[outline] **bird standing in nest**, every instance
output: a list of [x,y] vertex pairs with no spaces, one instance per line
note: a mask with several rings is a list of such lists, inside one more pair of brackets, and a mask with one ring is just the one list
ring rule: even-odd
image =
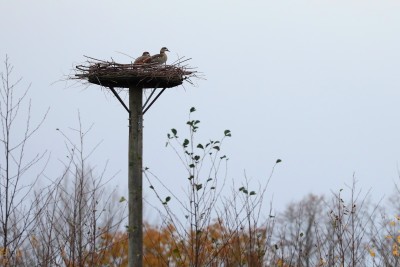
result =
[[165,53],[166,51],[170,52],[167,47],[162,47],[159,54],[154,55],[144,61],[146,63],[153,63],[159,65],[165,64],[168,58],[166,53]]
[[134,62],[134,64],[141,64],[145,63],[145,61],[151,57],[149,52],[145,51],[146,52],[143,52],[142,56],[141,56],[137,58],[136,59]]

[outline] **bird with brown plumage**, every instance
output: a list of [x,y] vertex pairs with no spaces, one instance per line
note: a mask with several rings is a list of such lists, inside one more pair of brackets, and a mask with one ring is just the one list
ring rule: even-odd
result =
[[166,51],[170,52],[167,47],[162,47],[159,54],[154,55],[144,61],[144,63],[152,63],[158,65],[166,64],[166,62],[168,58],[166,53],[165,53]]
[[145,51],[146,52],[143,52],[142,56],[141,56],[137,58],[136,59],[134,62],[134,64],[144,64],[146,60],[147,60],[151,57],[149,52]]

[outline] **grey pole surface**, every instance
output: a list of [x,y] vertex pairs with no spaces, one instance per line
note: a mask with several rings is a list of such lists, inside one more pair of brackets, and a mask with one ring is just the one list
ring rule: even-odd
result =
[[130,114],[129,121],[128,166],[129,213],[128,241],[129,247],[128,257],[129,267],[142,267],[143,263],[143,236],[142,219],[143,215],[142,206],[142,177],[143,133],[142,101],[143,89],[141,88],[129,87],[129,104]]

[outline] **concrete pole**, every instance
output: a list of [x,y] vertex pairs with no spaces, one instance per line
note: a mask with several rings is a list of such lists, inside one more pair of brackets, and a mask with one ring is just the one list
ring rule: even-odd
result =
[[128,170],[129,209],[129,226],[128,230],[129,242],[129,251],[128,253],[129,267],[142,267],[143,263],[143,234],[142,221],[143,217],[142,204],[142,175],[143,143],[143,134],[142,99],[143,89],[132,87],[129,90],[129,107],[130,111],[129,126]]

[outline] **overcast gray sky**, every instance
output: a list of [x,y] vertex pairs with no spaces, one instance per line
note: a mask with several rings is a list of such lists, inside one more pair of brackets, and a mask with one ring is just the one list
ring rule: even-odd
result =
[[[29,148],[33,151],[48,148],[52,153],[52,164],[48,170],[49,174],[60,172],[61,166],[56,160],[65,156],[62,137],[54,130],[76,126],[78,108],[86,125],[95,124],[91,135],[93,144],[103,139],[103,143],[91,160],[100,166],[109,158],[109,172],[121,171],[114,182],[126,188],[127,136],[127,113],[112,96],[96,86],[88,87],[55,81],[63,79],[75,66],[85,60],[84,55],[102,59],[113,59],[122,63],[132,60],[118,52],[126,53],[136,57],[146,50],[156,54],[162,46],[168,46],[170,62],[176,60],[178,55],[193,58],[189,63],[203,73],[207,80],[198,80],[196,88],[189,85],[168,90],[144,117],[144,164],[173,185],[186,183],[186,178],[174,175],[179,167],[171,151],[165,148],[166,134],[173,127],[182,132],[191,106],[197,107],[196,117],[201,121],[201,137],[216,138],[226,129],[231,129],[233,136],[225,145],[225,151],[229,156],[229,179],[242,180],[244,171],[254,182],[266,179],[276,159],[281,158],[282,162],[277,168],[267,193],[270,198],[274,193],[274,206],[281,210],[289,201],[298,199],[310,192],[321,194],[339,190],[345,183],[350,184],[354,173],[364,191],[370,189],[377,199],[392,192],[394,183],[398,181],[398,166],[400,155],[400,2],[395,0],[333,1],[288,0],[270,1],[131,1],[52,1],[0,0],[0,54],[2,61],[7,53],[17,76],[23,76],[25,84],[32,83],[31,95],[36,118],[50,106],[50,115],[40,133],[41,137]],[[152,197],[151,192],[145,192],[147,199]]]

